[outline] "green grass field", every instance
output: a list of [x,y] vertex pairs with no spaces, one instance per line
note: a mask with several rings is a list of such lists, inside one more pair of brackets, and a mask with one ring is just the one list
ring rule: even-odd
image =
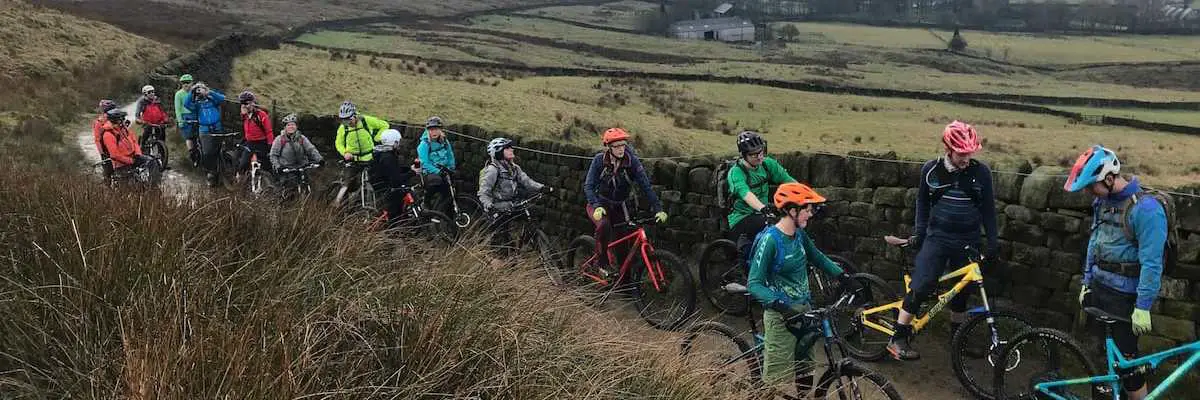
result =
[[842,153],[858,150],[878,152],[892,151],[909,158],[931,157],[938,152],[937,131],[955,117],[975,123],[989,142],[984,158],[992,160],[1037,159],[1052,165],[1067,161],[1089,144],[1099,143],[1118,148],[1131,166],[1155,161],[1149,180],[1161,184],[1177,184],[1198,178],[1187,167],[1200,164],[1200,156],[1180,150],[1200,144],[1200,139],[1190,136],[1102,126],[1075,125],[1057,117],[986,109],[934,102],[811,93],[744,85],[643,81],[615,82],[596,78],[530,77],[508,80],[467,71],[458,78],[447,72],[435,75],[433,66],[425,66],[426,74],[408,70],[409,61],[383,60],[394,68],[370,67],[368,60],[329,60],[328,52],[285,47],[280,50],[256,52],[236,62],[233,87],[248,87],[277,102],[282,109],[330,114],[342,99],[354,99],[367,113],[395,120],[417,120],[436,113],[456,122],[470,123],[498,130],[589,145],[597,138],[574,129],[568,138],[561,132],[580,126],[605,127],[619,125],[643,136],[650,152],[668,147],[676,154],[698,154],[731,151],[733,137],[722,132],[722,125],[732,133],[743,128],[762,129],[776,151],[800,150]]
[[649,13],[655,13],[659,10],[657,4],[641,1],[627,0],[595,6],[589,5],[565,6],[547,7],[522,12],[518,14],[542,16],[622,29],[635,29],[640,17]]

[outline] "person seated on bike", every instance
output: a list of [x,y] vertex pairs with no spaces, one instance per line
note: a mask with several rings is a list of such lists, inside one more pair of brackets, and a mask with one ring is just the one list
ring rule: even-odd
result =
[[481,204],[491,220],[491,227],[499,240],[507,237],[508,228],[508,220],[500,220],[504,212],[511,211],[515,203],[520,201],[536,192],[552,192],[553,188],[535,181],[516,163],[512,140],[503,137],[494,139],[485,147],[489,156],[489,161],[481,171],[479,189],[477,194]]
[[359,114],[355,105],[347,99],[339,107],[338,115],[340,122],[335,138],[335,147],[339,155],[346,161],[353,161],[351,165],[343,169],[342,181],[348,186],[349,190],[357,189],[362,171],[373,158],[375,143],[381,141],[382,132],[390,129],[389,123],[382,119],[363,114]]
[[661,202],[652,189],[650,180],[642,163],[628,144],[629,135],[623,128],[610,128],[603,133],[601,140],[606,149],[596,154],[590,165],[583,187],[588,204],[586,209],[590,220],[594,223],[596,244],[595,253],[596,266],[602,273],[607,271],[609,260],[606,254],[613,224],[624,222],[629,218],[627,204],[630,199],[633,184],[637,185],[649,201],[658,223],[667,222],[668,214],[663,211]]
[[[93,122],[92,131],[97,153],[102,160],[110,159],[104,148],[101,135],[104,127],[108,122],[107,112],[117,108],[117,104],[113,101],[108,99],[104,99],[99,102],[98,108],[99,112],[96,118]],[[111,177],[113,170],[111,161],[102,163],[103,175],[106,180]]]
[[405,190],[418,171],[417,167],[410,165],[406,166],[401,160],[400,149],[401,133],[394,129],[388,129],[381,132],[381,143],[373,148],[373,156],[370,164],[369,175],[371,184],[377,193],[382,193],[388,217],[389,226],[395,226],[404,215],[405,207],[405,196],[409,193]]
[[194,164],[199,162],[196,152],[196,145],[195,140],[197,136],[197,115],[185,106],[185,100],[190,91],[194,78],[189,74],[184,74],[179,78],[180,86],[174,97],[174,104],[175,118],[180,135],[184,139],[188,152],[188,156]]
[[767,156],[767,145],[760,135],[752,131],[742,131],[737,138],[737,147],[741,156],[735,167],[729,169],[727,175],[728,188],[734,199],[731,212],[727,218],[731,239],[737,243],[739,252],[743,260],[748,257],[750,242],[769,222],[769,216],[772,212],[772,207],[760,199],[768,199],[770,191],[770,185],[797,182],[774,158]]
[[450,141],[443,130],[443,120],[436,115],[428,119],[418,145],[417,152],[422,168],[422,181],[425,189],[426,203],[430,208],[451,215],[450,202],[451,198],[449,177],[443,175],[441,166],[453,173],[456,168],[456,161]]
[[184,104],[195,115],[199,127],[198,132],[201,151],[201,163],[206,171],[208,180],[210,186],[216,186],[218,178],[216,174],[218,155],[220,151],[218,143],[210,134],[223,132],[220,106],[225,100],[225,96],[218,91],[210,89],[202,81],[193,85],[189,93],[185,95]]
[[[159,98],[154,87],[150,85],[147,85],[142,88],[142,96],[137,100],[134,117],[136,122],[144,127],[140,138],[140,142],[146,142],[147,136],[151,133],[153,129],[161,129],[170,122],[170,118]],[[165,142],[165,136],[157,138]]]
[[818,336],[788,326],[788,319],[811,310],[810,302],[811,298],[808,281],[810,264],[837,278],[845,290],[855,292],[862,286],[819,250],[805,228],[820,206],[826,199],[806,185],[798,183],[786,183],[779,186],[772,202],[782,215],[770,226],[759,232],[754,240],[747,285],[748,291],[755,300],[763,305],[764,350],[762,375],[765,383],[773,386],[785,382],[787,378],[794,377],[797,388],[813,387],[811,348]]
[[285,126],[281,133],[275,137],[270,150],[270,165],[274,166],[277,184],[281,187],[287,189],[293,188],[298,184],[297,175],[281,173],[283,169],[296,169],[315,164],[319,165],[323,163],[323,159],[317,148],[298,129],[298,117],[294,114],[290,114],[281,119]]
[[248,90],[239,94],[240,111],[243,122],[244,145],[249,148],[250,152],[242,151],[238,166],[239,179],[244,172],[249,170],[252,155],[255,155],[265,170],[271,171],[270,151],[275,139],[271,118],[265,110],[256,104],[256,96]]
[[[986,233],[987,243],[984,259],[986,266],[999,255],[997,224],[991,171],[986,164],[972,158],[982,147],[978,134],[971,125],[955,120],[945,127],[942,137],[945,155],[925,163],[921,170],[913,235],[909,240],[910,248],[917,249],[910,291],[904,298],[894,334],[886,348],[896,360],[919,360],[919,353],[911,347],[912,319],[919,313],[921,304],[935,292],[939,277],[948,269],[957,269],[968,264],[968,255],[963,250],[965,246],[978,246],[981,226]],[[948,305],[952,312],[950,328],[952,335],[967,318],[965,313],[969,296],[975,289],[971,287],[957,294]]]
[[[1138,357],[1138,336],[1150,332],[1152,327],[1150,311],[1157,300],[1164,262],[1163,251],[1168,239],[1168,220],[1163,205],[1158,201],[1139,201],[1147,197],[1137,177],[1127,179],[1120,174],[1120,162],[1115,153],[1109,149],[1096,145],[1079,156],[1068,176],[1064,189],[1069,192],[1084,190],[1093,197],[1094,221],[1087,249],[1079,301],[1082,305],[1093,306],[1118,316],[1129,316],[1132,323],[1118,322],[1112,325],[1112,336],[1117,347],[1127,357],[1131,359]],[[1143,374],[1136,374],[1121,381],[1131,399],[1145,399],[1148,389]]]
[[128,130],[130,123],[127,119],[127,113],[118,109],[112,109],[106,113],[106,122],[102,129],[102,146],[112,163],[114,172],[123,172],[147,162],[150,158],[143,155],[137,137]]

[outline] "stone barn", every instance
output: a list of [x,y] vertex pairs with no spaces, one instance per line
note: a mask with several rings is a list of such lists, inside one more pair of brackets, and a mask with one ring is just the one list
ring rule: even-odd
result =
[[756,26],[748,20],[738,17],[727,17],[723,18],[698,19],[676,22],[670,26],[671,36],[682,39],[692,39],[715,40],[730,42],[747,42],[756,40]]

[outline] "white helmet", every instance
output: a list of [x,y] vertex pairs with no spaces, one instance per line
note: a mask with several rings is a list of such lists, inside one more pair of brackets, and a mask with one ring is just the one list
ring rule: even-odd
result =
[[382,132],[381,137],[381,144],[387,146],[398,146],[402,138],[401,133],[397,130],[393,129],[389,129]]
[[501,137],[493,139],[488,145],[487,148],[488,155],[493,159],[499,160],[501,157],[501,153],[504,148],[512,146],[512,141],[506,138]]
[[146,95],[150,93],[155,91],[155,88],[151,85],[147,85],[142,87],[141,91],[143,95]]

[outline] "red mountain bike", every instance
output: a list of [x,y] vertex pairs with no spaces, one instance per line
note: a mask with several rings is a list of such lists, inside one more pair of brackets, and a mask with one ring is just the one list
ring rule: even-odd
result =
[[612,266],[617,265],[619,248],[629,249],[616,271],[607,271],[596,268],[595,239],[587,235],[578,236],[569,245],[563,278],[565,282],[575,281],[587,286],[608,290],[602,300],[613,291],[620,291],[632,297],[641,317],[654,327],[667,330],[676,329],[695,313],[696,301],[692,278],[687,266],[679,257],[665,250],[655,250],[643,226],[654,222],[653,216],[613,225],[614,231],[630,231],[608,244],[606,254]]

